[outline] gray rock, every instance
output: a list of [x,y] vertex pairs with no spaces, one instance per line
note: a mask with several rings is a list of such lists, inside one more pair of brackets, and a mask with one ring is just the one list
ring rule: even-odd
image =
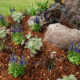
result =
[[65,0],[65,2],[64,3],[67,10],[67,14],[62,13],[61,16],[61,22],[66,23],[69,25],[71,25],[75,27],[80,27],[80,0]]
[[[28,25],[30,26],[34,24],[34,20],[36,16],[31,16],[28,21]],[[40,21],[41,26],[44,24],[41,18],[40,17],[40,16],[37,17],[41,20]]]
[[63,25],[59,23],[55,23],[57,24],[52,24],[47,27],[47,29],[44,40],[45,41],[49,42],[47,43],[51,43],[51,44],[56,46],[62,49],[68,49],[70,44],[73,42],[77,43],[80,42],[80,30],[74,29],[69,28],[64,25]]

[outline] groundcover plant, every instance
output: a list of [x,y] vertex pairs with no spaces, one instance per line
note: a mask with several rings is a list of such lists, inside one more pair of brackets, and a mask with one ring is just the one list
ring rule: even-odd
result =
[[[48,24],[41,26],[40,18],[39,17],[41,12],[47,11],[48,7],[49,9],[49,3],[48,5],[49,0],[45,0],[44,2],[38,2],[36,1],[37,8],[36,9],[34,3],[29,9],[24,12],[20,11],[19,12],[13,7],[10,8],[10,13],[7,17],[2,15],[1,13],[0,18],[0,80],[80,80],[80,44],[75,44],[73,41],[71,45],[71,46],[68,51],[65,51],[59,48],[58,47],[48,43],[45,41],[44,40],[45,33],[47,29]],[[28,20],[33,16],[34,16],[33,25],[31,26],[28,25]],[[22,2],[21,4],[23,4]],[[52,17],[51,15],[50,17]]]

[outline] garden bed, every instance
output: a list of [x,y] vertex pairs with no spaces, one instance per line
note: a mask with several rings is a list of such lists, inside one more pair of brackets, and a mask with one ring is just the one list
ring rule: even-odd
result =
[[[50,45],[52,44],[48,44],[48,43],[43,41],[45,32],[46,32],[46,27],[48,26],[43,26],[43,27],[40,32],[35,32],[31,30],[27,23],[27,21],[29,18],[29,16],[26,16],[21,22],[22,26],[22,30],[21,28],[23,35],[27,35],[30,31],[31,33],[31,37],[40,37],[42,38],[43,46],[42,46],[40,51],[37,51],[37,55],[35,55],[35,57],[30,58],[30,50],[28,49],[24,49],[24,44],[23,46],[19,45],[14,45],[14,42],[12,40],[10,35],[8,35],[6,40],[5,45],[7,45],[11,47],[12,51],[10,50],[8,50],[0,52],[0,80],[57,80],[57,78],[61,78],[65,75],[69,76],[70,74],[74,74],[77,79],[78,80],[80,80],[80,67],[75,65],[74,65],[68,61],[67,57],[67,53],[63,50],[62,50],[55,46]],[[23,77],[14,78],[12,75],[8,74],[8,65],[10,56],[15,49],[15,51],[17,56],[21,57],[23,54],[27,59],[28,64],[27,62],[27,64],[26,71]],[[54,54],[53,67],[50,69],[49,70],[48,63],[50,62],[48,62],[50,58],[50,54],[52,53]],[[26,41],[27,43],[27,40]]]

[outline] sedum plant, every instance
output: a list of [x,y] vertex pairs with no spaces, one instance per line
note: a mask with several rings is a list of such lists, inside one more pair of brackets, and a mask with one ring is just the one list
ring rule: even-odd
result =
[[20,23],[20,20],[24,17],[22,13],[18,12],[16,12],[14,11],[11,15],[12,19],[13,17],[14,22]]
[[3,26],[7,27],[9,23],[8,24],[8,20],[5,19],[3,15],[0,14],[0,25]]
[[58,78],[57,80],[77,80],[72,73],[71,76],[70,74],[67,78],[67,76],[63,76],[63,78],[62,79]]
[[5,30],[7,29],[5,27],[1,27],[0,30],[0,38],[3,39],[6,37],[7,33],[9,33],[9,30]]
[[69,61],[73,64],[79,65],[80,63],[80,44],[78,45],[79,44],[74,44],[72,41],[72,44],[69,50],[68,49],[68,53],[67,57]]
[[8,69],[9,74],[13,75],[15,79],[16,78],[19,76],[23,76],[25,72],[26,67],[26,63],[27,64],[25,59],[24,56],[21,58],[23,59],[21,59],[14,55],[14,52],[10,58],[10,61]]
[[27,44],[26,42],[25,48],[29,48],[31,52],[30,55],[31,57],[35,57],[33,56],[37,53],[36,50],[40,50],[40,47],[43,45],[41,41],[41,38],[36,38],[38,37],[34,38],[30,38],[28,42]]
[[31,32],[30,31],[28,35],[26,35],[27,40],[28,38],[29,40],[31,36]]
[[40,21],[38,17],[36,15],[36,18],[34,20],[34,24],[31,26],[32,30],[36,32],[41,30],[40,25]]
[[20,45],[18,44],[23,45],[25,41],[25,40],[21,32],[21,28],[19,27],[22,25],[18,24],[17,28],[14,24],[12,27],[12,32],[11,36],[13,40],[15,43],[15,45]]

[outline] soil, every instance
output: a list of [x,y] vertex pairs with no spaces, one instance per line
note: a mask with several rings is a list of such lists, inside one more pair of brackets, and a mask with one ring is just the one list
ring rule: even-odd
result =
[[[10,49],[7,49],[1,52],[0,53],[0,80],[57,80],[57,78],[61,78],[65,75],[67,75],[67,76],[71,74],[74,74],[77,79],[78,80],[80,80],[80,66],[77,66],[70,63],[67,58],[67,52],[66,52],[63,50],[62,50],[55,46],[50,45],[52,44],[48,44],[48,43],[43,41],[46,30],[46,27],[48,26],[43,26],[43,27],[40,32],[36,32],[32,31],[30,27],[28,26],[27,21],[29,18],[29,16],[27,16],[21,21],[22,27],[22,31],[23,35],[27,35],[30,31],[31,33],[31,37],[40,37],[42,38],[43,46],[42,46],[40,51],[37,51],[37,55],[35,55],[35,57],[30,58],[30,50],[28,49],[24,49],[24,44],[23,46],[17,45],[15,46],[13,41],[12,40],[10,35],[8,35],[6,40],[5,43],[5,47],[6,45],[10,47]],[[21,57],[23,54],[27,59],[27,64],[26,71],[23,77],[19,77],[15,79],[12,75],[8,74],[8,65],[10,56],[15,49],[16,55]],[[50,69],[49,70],[48,65],[50,58],[50,54],[53,53],[53,58],[54,56],[53,63],[53,67]],[[27,39],[26,42],[28,41]]]

